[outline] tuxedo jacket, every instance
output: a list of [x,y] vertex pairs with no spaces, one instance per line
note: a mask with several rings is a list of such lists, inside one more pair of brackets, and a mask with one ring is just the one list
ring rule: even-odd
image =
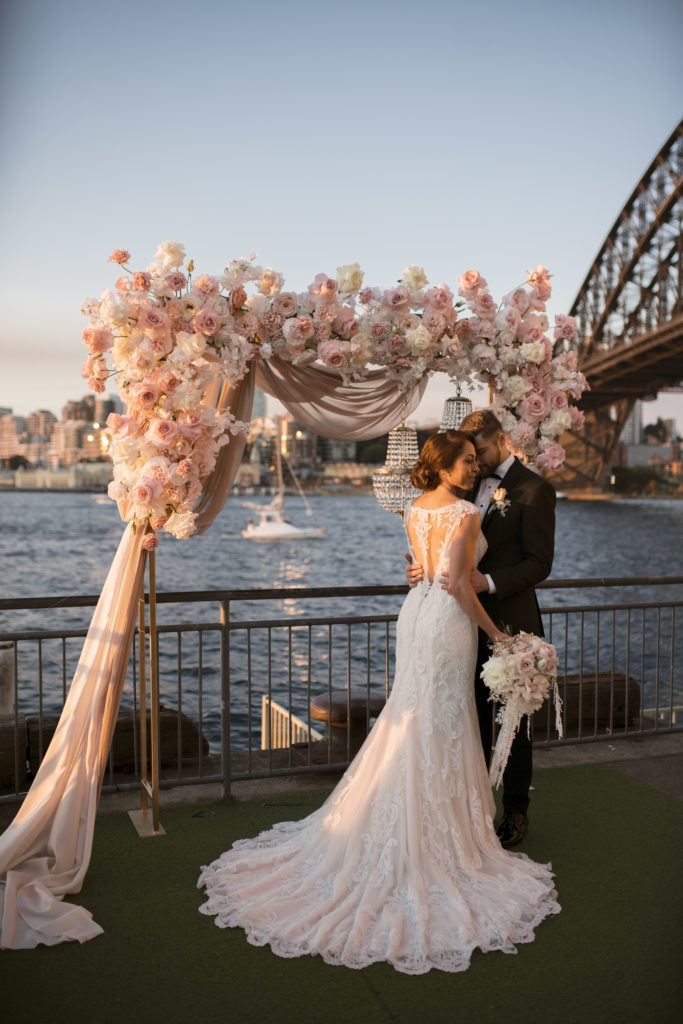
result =
[[509,506],[503,513],[490,503],[482,521],[482,530],[489,546],[478,567],[481,572],[490,575],[497,592],[479,594],[482,605],[499,628],[511,627],[513,633],[522,630],[543,636],[541,617],[534,587],[550,575],[554,551],[555,507],[555,491],[550,483],[516,459],[498,486],[505,490]]

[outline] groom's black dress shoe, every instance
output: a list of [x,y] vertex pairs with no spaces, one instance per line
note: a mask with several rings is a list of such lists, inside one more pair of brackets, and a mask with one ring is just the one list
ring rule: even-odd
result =
[[523,813],[506,813],[501,821],[496,832],[498,838],[504,848],[508,848],[518,845],[524,838],[528,829],[528,818]]

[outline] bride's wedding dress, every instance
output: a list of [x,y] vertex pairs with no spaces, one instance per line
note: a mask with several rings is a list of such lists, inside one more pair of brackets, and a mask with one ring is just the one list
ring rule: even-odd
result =
[[[407,531],[415,559],[425,567],[425,580],[409,592],[398,618],[395,680],[389,700],[356,758],[323,806],[302,821],[280,823],[256,838],[241,840],[203,871],[197,885],[206,888],[208,898],[200,912],[215,916],[218,927],[242,927],[253,945],[269,944],[279,957],[320,954],[327,963],[357,968],[385,960],[404,973],[419,974],[434,968],[453,972],[467,969],[473,949],[515,952],[515,943],[532,942],[535,928],[545,916],[559,912],[550,868],[502,848],[493,829],[494,804],[479,736],[473,689],[477,637],[475,625],[437,581],[447,568],[449,541],[464,515],[479,513],[469,502],[457,501],[440,509],[410,508]],[[487,547],[480,532],[475,548],[475,565]]]

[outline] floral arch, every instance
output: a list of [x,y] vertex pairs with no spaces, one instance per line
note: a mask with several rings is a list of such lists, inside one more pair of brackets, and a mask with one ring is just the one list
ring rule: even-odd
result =
[[255,258],[231,260],[220,276],[197,275],[181,244],[165,242],[145,270],[130,271],[126,250],[115,250],[109,260],[125,269],[112,288],[83,304],[90,323],[82,334],[89,354],[81,372],[96,393],[115,380],[124,402],[124,415],[112,414],[107,423],[115,477],[108,491],[131,528],[124,533],[101,594],[55,735],[20,811],[0,839],[0,948],[25,948],[71,940],[85,941],[103,931],[84,908],[63,902],[63,895],[80,891],[88,867],[99,791],[125,680],[146,551],[153,551],[163,531],[182,539],[207,530],[227,499],[243,454],[256,383],[316,433],[333,438],[364,439],[385,433],[406,419],[419,403],[430,374],[442,371],[457,383],[474,379],[490,387],[498,415],[516,450],[543,472],[562,465],[561,433],[582,423],[582,414],[568,399],[578,399],[587,385],[570,342],[577,327],[572,317],[557,315],[551,337],[545,306],[551,293],[550,274],[540,266],[497,304],[476,269],[459,277],[457,298],[445,283],[431,288],[421,267],[410,266],[393,289],[365,287],[359,264],[338,268],[335,278],[319,273],[305,293],[286,291],[281,273],[255,265]]

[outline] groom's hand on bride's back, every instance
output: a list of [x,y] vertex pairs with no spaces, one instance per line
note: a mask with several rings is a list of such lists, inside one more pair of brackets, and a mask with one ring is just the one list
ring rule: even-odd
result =
[[404,556],[408,564],[405,573],[407,581],[410,587],[415,587],[423,578],[424,574],[423,567],[418,563],[414,562],[410,553],[405,553]]

